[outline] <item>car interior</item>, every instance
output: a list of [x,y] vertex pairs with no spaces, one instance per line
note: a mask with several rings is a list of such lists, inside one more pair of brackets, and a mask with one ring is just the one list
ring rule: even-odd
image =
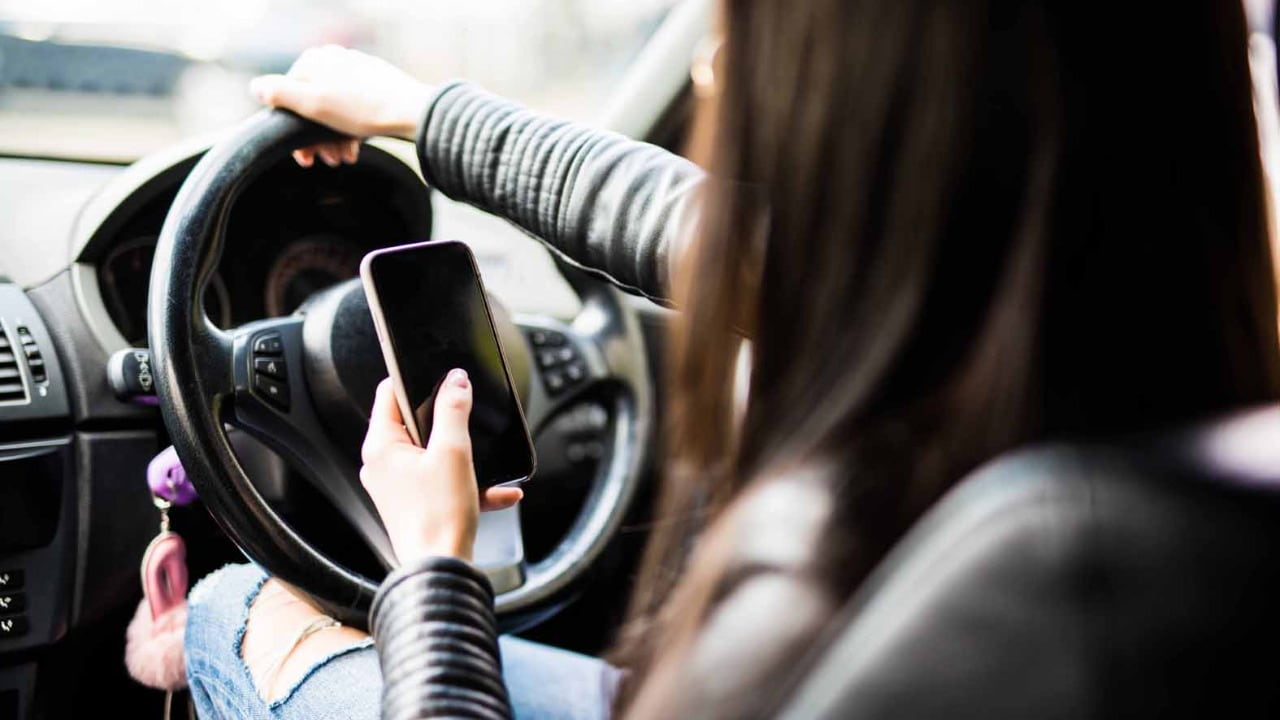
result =
[[[70,717],[105,708],[132,716],[159,715],[165,696],[129,679],[123,663],[125,627],[141,597],[139,562],[161,519],[144,478],[151,458],[173,441],[154,400],[154,387],[138,386],[135,351],[147,348],[150,277],[158,260],[177,287],[196,265],[156,256],[157,239],[210,147],[257,155],[252,170],[229,179],[218,249],[209,249],[210,274],[196,310],[217,328],[251,337],[281,334],[291,405],[284,413],[252,386],[217,423],[247,484],[227,498],[228,510],[246,500],[264,502],[280,525],[260,536],[268,544],[303,539],[309,588],[322,603],[367,590],[385,571],[386,539],[354,477],[374,386],[386,373],[357,272],[367,251],[461,232],[477,251],[503,344],[535,440],[542,493],[531,492],[518,509],[484,516],[476,557],[497,589],[504,629],[582,652],[601,653],[620,619],[646,528],[657,438],[656,373],[669,311],[622,293],[505,224],[432,193],[421,178],[411,145],[371,140],[354,166],[301,169],[284,148],[317,129],[265,111],[216,136],[184,140],[127,164],[20,156],[0,157],[0,196],[11,219],[0,243],[0,494],[0,717]],[[672,12],[631,67],[621,96],[634,100],[609,111],[614,129],[678,149],[688,111],[687,49],[706,31],[707,9],[688,2]],[[225,564],[246,558],[207,504],[171,508],[172,526],[186,538],[192,582]],[[133,386],[109,371],[113,358],[131,361]],[[342,608],[343,616],[362,624],[356,604]]]
[[[187,542],[191,581],[247,556],[261,562],[340,620],[359,625],[391,557],[387,538],[358,482],[359,446],[377,382],[387,374],[357,272],[365,252],[430,238],[474,241],[503,344],[536,443],[538,474],[518,508],[483,515],[475,558],[494,586],[503,631],[592,655],[606,650],[621,620],[648,528],[661,449],[663,340],[673,311],[627,294],[505,224],[435,193],[423,181],[410,145],[370,140],[353,166],[300,169],[289,150],[328,136],[322,128],[283,112],[261,111],[213,135],[186,139],[127,163],[7,154],[0,161],[0,492],[0,718],[62,718],[101,712],[133,717],[159,717],[165,696],[130,680],[123,662],[126,627],[141,597],[139,561],[161,522],[145,479],[149,462],[168,445],[180,445],[207,479],[199,502],[167,511]],[[1175,433],[1087,445],[1026,448],[979,470],[924,518],[841,614],[830,645],[796,665],[803,678],[783,714],[789,717],[946,716],[960,696],[1079,698],[1072,688],[1097,679],[1061,674],[1059,687],[1018,681],[1045,657],[1026,648],[1056,646],[1063,658],[1105,639],[1124,638],[1127,650],[1096,671],[1118,717],[1176,714],[1187,697],[1212,694],[1223,710],[1280,702],[1266,664],[1251,661],[1280,642],[1280,563],[1280,408],[1262,408]],[[710,2],[677,2],[628,65],[600,125],[680,152],[691,114],[689,59],[710,25]],[[1118,589],[1124,602],[1100,608],[1088,638],[1064,633],[1065,615],[1087,606],[1098,581]],[[162,418],[150,373],[161,368],[181,387],[178,418]],[[1033,617],[1034,633],[1008,637],[994,616]],[[265,382],[253,363],[267,356],[283,367]],[[1089,708],[1060,705],[1057,716],[1083,715]],[[1210,671],[1189,656],[1216,658]]]

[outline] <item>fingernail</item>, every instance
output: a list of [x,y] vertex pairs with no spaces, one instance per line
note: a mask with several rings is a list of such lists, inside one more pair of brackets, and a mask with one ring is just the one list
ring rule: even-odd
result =
[[447,383],[461,389],[466,389],[469,385],[468,375],[463,369],[453,369],[448,375],[446,379]]

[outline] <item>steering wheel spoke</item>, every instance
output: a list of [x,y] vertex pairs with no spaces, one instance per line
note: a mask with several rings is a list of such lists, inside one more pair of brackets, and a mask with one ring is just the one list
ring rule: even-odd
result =
[[225,399],[234,394],[234,383],[230,373],[231,367],[230,362],[233,340],[232,335],[217,328],[206,319],[206,325],[193,335],[192,342],[193,360],[202,366],[201,380],[204,385],[204,391],[207,396]]
[[[519,613],[544,605],[576,583],[604,550],[623,520],[639,482],[652,429],[652,391],[643,336],[636,313],[625,306],[620,291],[566,265],[561,269],[582,300],[582,309],[569,323],[539,315],[518,315],[513,318],[527,339],[533,354],[533,377],[525,410],[532,433],[542,432],[561,411],[589,396],[608,407],[607,442],[610,452],[591,485],[580,512],[557,547],[542,560],[521,565],[523,583],[500,593],[495,602],[499,613]],[[556,372],[563,376],[572,363],[580,363],[583,371],[579,380],[562,383],[547,380]],[[507,534],[520,531],[519,516],[501,519]],[[544,360],[537,354],[548,347],[555,353]]]
[[231,336],[230,373],[234,383],[233,411],[225,419],[232,425],[257,438],[281,456],[332,503],[373,551],[385,568],[391,568],[396,563],[389,539],[370,498],[359,484],[357,463],[328,438],[322,426],[303,377],[302,316],[292,316],[252,323],[235,330]]
[[514,319],[530,347],[532,379],[524,410],[531,432],[536,435],[546,428],[547,424],[565,409],[579,402],[584,395],[603,385],[619,384],[623,381],[609,365],[595,336],[580,331],[571,324],[550,317],[538,315],[518,315]]

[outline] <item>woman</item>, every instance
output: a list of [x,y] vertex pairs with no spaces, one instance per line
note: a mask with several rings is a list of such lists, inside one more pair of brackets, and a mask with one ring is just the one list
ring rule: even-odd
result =
[[[1017,445],[1048,439],[1105,436],[1174,424],[1280,397],[1280,363],[1275,284],[1240,4],[1201,0],[1153,11],[1064,0],[951,2],[932,0],[724,0],[720,50],[702,71],[692,147],[708,175],[660,150],[539,117],[461,84],[432,91],[377,60],[338,48],[306,54],[288,76],[258,79],[254,89],[265,102],[298,111],[358,138],[378,133],[418,138],[425,177],[444,192],[512,220],[573,259],[682,308],[671,340],[669,465],[658,511],[662,517],[644,561],[629,620],[611,660],[627,672],[613,709],[629,717],[767,717],[786,696],[799,659],[885,553],[945,490],[977,465]],[[382,675],[366,639],[348,630],[314,634],[296,648],[284,638],[318,616],[303,604],[277,639],[251,614],[243,656],[254,670],[253,637],[298,666],[276,714],[371,717],[380,691],[384,716],[537,714],[603,715],[616,675],[597,663],[524,645],[494,645],[491,599],[483,579],[467,563],[477,515],[465,429],[470,390],[464,376],[452,377],[426,451],[410,445],[384,386],[374,409],[362,474],[405,565],[385,581],[371,615]],[[222,572],[192,603],[188,667],[201,711],[266,715],[245,672],[234,673],[245,598],[263,581],[255,569]],[[740,418],[734,411],[735,338],[751,336],[749,392]],[[350,141],[299,151],[299,163],[352,161],[358,145]],[[584,708],[559,704],[582,679],[608,687]],[[699,219],[668,292],[667,275],[690,220],[695,186]],[[738,645],[712,642],[727,628],[740,628]],[[483,501],[498,507],[517,498],[490,492]]]

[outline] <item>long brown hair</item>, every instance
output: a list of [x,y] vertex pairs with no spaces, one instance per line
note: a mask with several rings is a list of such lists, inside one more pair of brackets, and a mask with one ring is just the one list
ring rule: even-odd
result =
[[[684,259],[675,289],[682,312],[673,330],[669,374],[669,465],[631,611],[613,659],[633,669],[633,690],[668,653],[688,644],[717,597],[724,557],[688,571],[682,566],[695,539],[715,545],[718,519],[748,484],[819,460],[836,469],[829,484],[839,507],[823,550],[842,571],[823,579],[834,598],[845,598],[936,497],[976,465],[1014,446],[1043,439],[1105,435],[1172,424],[1280,396],[1280,339],[1241,5],[1229,0],[1197,0],[1147,9],[1064,0],[723,0],[716,94],[697,112],[695,150],[709,170],[698,233]],[[749,399],[740,424],[733,420],[733,383],[739,336],[751,337]]]

